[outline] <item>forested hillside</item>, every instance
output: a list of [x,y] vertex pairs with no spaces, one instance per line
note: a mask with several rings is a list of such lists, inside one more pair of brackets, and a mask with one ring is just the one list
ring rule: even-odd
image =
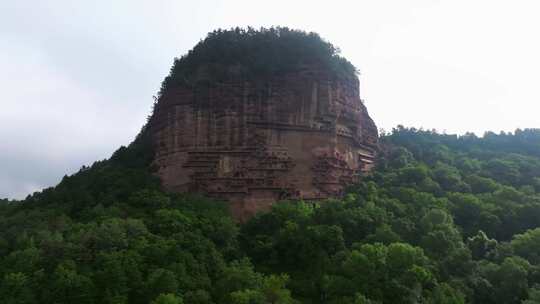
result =
[[58,186],[34,194],[20,202],[0,200],[0,303],[236,303],[445,303],[540,303],[540,130],[519,130],[512,134],[486,134],[482,139],[470,134],[461,137],[399,127],[381,138],[382,153],[377,169],[348,191],[343,199],[317,203],[297,201],[278,203],[271,212],[260,214],[244,224],[237,224],[230,218],[225,204],[197,196],[164,193],[151,173],[152,152],[141,137],[131,145],[120,149],[108,160],[97,162],[62,180]]

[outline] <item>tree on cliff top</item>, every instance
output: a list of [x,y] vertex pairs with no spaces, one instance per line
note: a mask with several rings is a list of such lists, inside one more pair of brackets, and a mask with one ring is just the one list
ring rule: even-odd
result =
[[242,77],[263,77],[287,72],[307,64],[317,64],[331,72],[336,76],[356,77],[356,68],[348,61],[339,55],[339,49],[323,39],[316,33],[297,30],[281,27],[263,28],[256,30],[250,27],[243,29],[238,27],[228,30],[216,30],[210,33],[185,55],[180,58],[176,58],[169,74],[162,83],[160,95],[169,89],[176,86],[193,84],[200,80],[219,81],[226,79],[231,75],[231,68]]

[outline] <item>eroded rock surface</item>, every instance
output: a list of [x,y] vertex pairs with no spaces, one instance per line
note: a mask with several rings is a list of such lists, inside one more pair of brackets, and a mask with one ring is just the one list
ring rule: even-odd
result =
[[228,82],[210,83],[200,82],[194,87],[184,86],[170,89],[161,96],[149,124],[156,152],[154,163],[165,188],[172,191],[184,192],[188,191],[199,192],[229,201],[235,217],[242,220],[280,200],[295,198],[310,200],[338,197],[342,194],[344,187],[356,181],[362,173],[372,168],[377,148],[377,129],[359,96],[358,78],[337,79],[324,71],[309,67],[295,72],[264,79],[244,80],[231,78]]

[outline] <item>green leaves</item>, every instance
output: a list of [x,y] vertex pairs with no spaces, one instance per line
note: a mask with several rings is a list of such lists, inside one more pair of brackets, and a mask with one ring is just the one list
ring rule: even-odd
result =
[[537,229],[529,230],[522,234],[515,235],[511,242],[512,247],[515,253],[520,256],[527,259],[530,262],[534,264],[540,264],[540,228],[535,228]]
[[56,303],[92,303],[95,292],[96,292],[94,284],[89,277],[79,272],[76,265],[73,261],[68,260],[58,265],[52,276],[52,280],[47,300]]
[[315,203],[300,201],[284,202],[240,225],[234,222],[227,213],[227,205],[196,195],[163,193],[141,158],[149,152],[143,147],[120,148],[110,160],[99,162],[63,180],[59,186],[35,194],[22,202],[0,202],[0,300],[9,304],[44,303],[226,304],[231,303],[323,303],[335,304],[382,303],[494,304],[499,303],[536,303],[540,301],[540,186],[537,145],[538,131],[500,135],[490,134],[485,138],[470,136],[459,137],[418,130],[401,128],[381,140],[390,145],[376,172],[351,188],[344,198]]
[[342,266],[345,276],[353,282],[356,287],[355,293],[360,293],[366,296],[370,299],[381,301],[385,303],[392,303],[400,299],[401,303],[408,302],[414,303],[416,298],[421,297],[424,286],[428,286],[433,280],[433,276],[431,272],[428,268],[429,262],[428,258],[424,256],[423,252],[420,248],[416,248],[404,243],[393,243],[387,246],[380,244],[365,244],[351,251],[350,256],[343,262]]
[[180,58],[176,58],[169,74],[164,80],[159,94],[163,95],[167,90],[179,86],[195,86],[199,84],[203,86],[214,82],[242,78],[260,79],[300,69],[310,64],[314,65],[325,70],[334,77],[356,77],[356,68],[348,61],[339,55],[339,50],[330,43],[325,41],[317,33],[308,33],[283,27],[262,28],[258,30],[249,27],[245,29],[236,27],[229,30],[215,30],[186,54]]
[[32,289],[31,281],[29,277],[23,273],[19,272],[15,272],[6,274],[0,282],[0,297],[3,303],[10,304],[24,304],[35,303],[35,295]]
[[231,304],[264,304],[268,303],[283,304],[289,304],[298,303],[291,296],[290,291],[285,286],[288,280],[288,275],[271,275],[263,280],[262,284],[251,289],[247,289],[231,292]]
[[152,304],[182,304],[184,303],[182,299],[174,294],[170,293],[163,293],[165,294],[160,294],[155,300],[150,303]]

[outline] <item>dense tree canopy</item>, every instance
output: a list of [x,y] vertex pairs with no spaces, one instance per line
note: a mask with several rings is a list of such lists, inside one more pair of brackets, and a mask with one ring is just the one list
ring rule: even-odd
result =
[[252,28],[235,28],[228,30],[217,30],[212,32],[185,55],[175,59],[169,75],[163,81],[160,94],[173,87],[181,85],[193,85],[200,81],[213,82],[234,78],[251,78],[255,76],[259,78],[296,70],[304,65],[315,64],[338,76],[355,77],[356,69],[349,61],[339,55],[339,50],[330,43],[325,41],[316,33],[290,29],[285,27],[273,27],[256,30]]
[[461,137],[399,127],[388,134],[382,134],[382,155],[375,171],[349,190],[344,198],[318,202],[293,201],[276,204],[270,212],[259,214],[246,223],[238,224],[231,219],[225,204],[194,195],[165,194],[151,172],[152,152],[140,137],[132,146],[120,148],[109,160],[97,162],[62,180],[58,186],[33,194],[22,202],[0,200],[0,299],[5,303],[149,303],[157,304],[200,303],[352,303],[540,303],[540,130],[520,130],[512,134],[486,134],[482,139],[470,134]]

